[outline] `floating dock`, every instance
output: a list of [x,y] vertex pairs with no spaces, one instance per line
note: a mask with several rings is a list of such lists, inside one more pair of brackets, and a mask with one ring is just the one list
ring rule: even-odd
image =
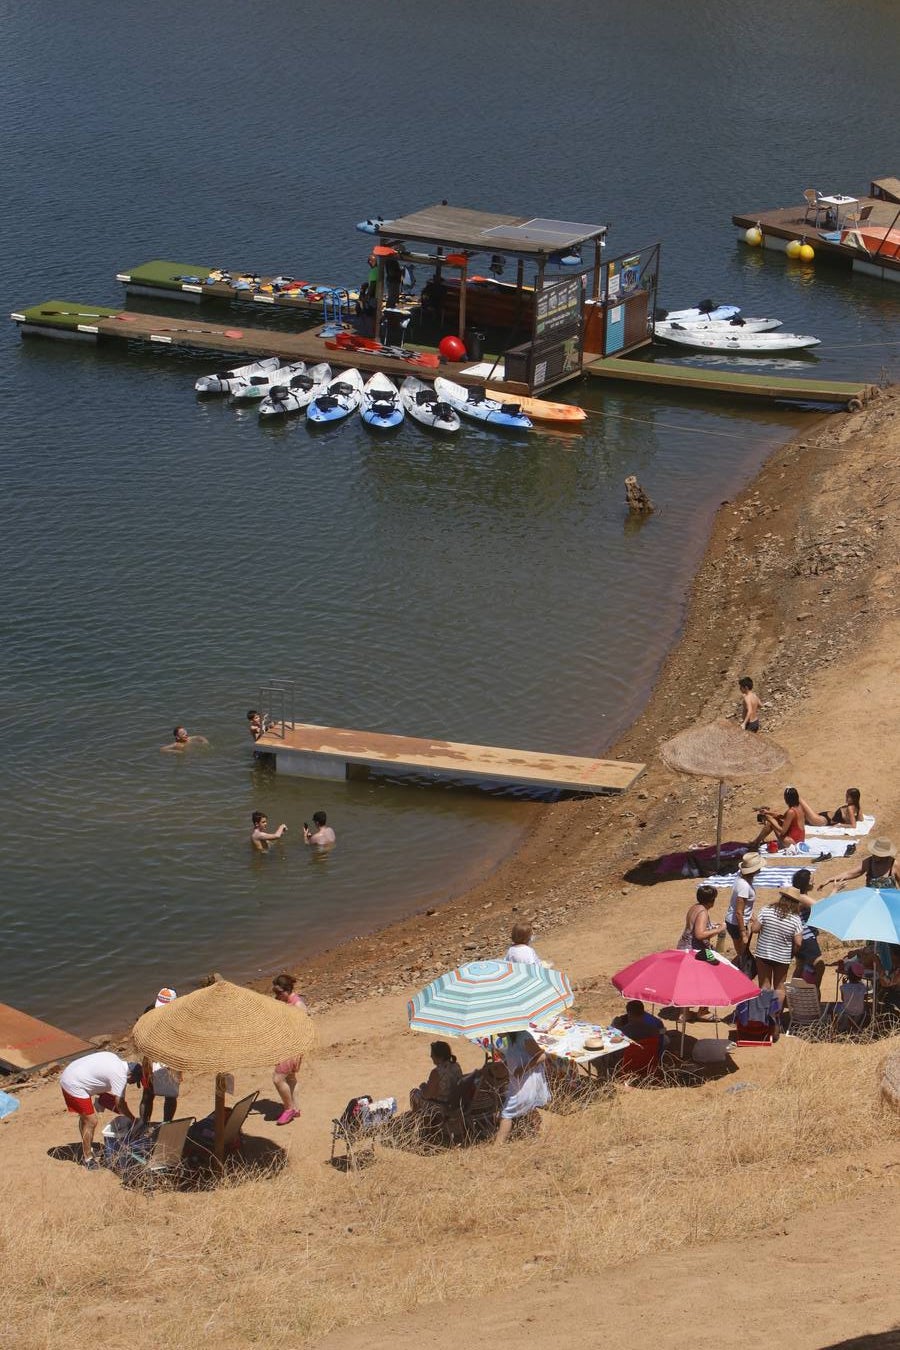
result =
[[[364,351],[334,350],[314,331],[295,333],[215,324],[200,318],[192,321],[60,300],[52,300],[14,313],[10,317],[19,325],[23,336],[39,336],[61,340],[92,342],[114,340],[226,355],[228,366],[239,364],[242,359],[277,356],[286,362],[305,361],[310,364],[326,361],[338,368],[354,367],[367,372],[381,371],[402,380],[407,374],[431,380],[437,373],[466,386],[479,387],[485,383],[485,366],[476,366],[476,375],[469,360],[457,363],[441,360],[440,368],[418,365],[415,361]],[[503,358],[496,363],[501,382],[492,374],[490,383],[510,395],[529,393],[527,384],[502,380]]]
[[229,303],[256,303],[280,307],[308,315],[322,315],[324,302],[338,296],[346,306],[358,299],[358,290],[307,281],[300,278],[262,275],[242,269],[218,269],[166,260],[152,260],[128,271],[117,273],[116,280],[124,285],[127,293],[141,296],[199,303],[206,299]]
[[592,794],[625,792],[645,769],[644,764],[525,751],[322,726],[287,721],[277,723],[257,740],[255,750],[274,757],[277,772],[305,777],[344,780],[357,769],[386,773],[406,773],[461,782],[485,782]]
[[5,1004],[0,1004],[0,1066],[13,1070],[31,1070],[53,1062],[62,1061],[97,1049],[92,1044]]
[[847,198],[834,208],[831,229],[826,222],[827,207],[820,203],[812,207],[805,204],[735,213],[731,218],[742,236],[752,226],[761,229],[763,248],[784,252],[790,241],[799,240],[810,243],[815,249],[816,261],[835,264],[878,279],[900,282],[900,256],[896,255],[895,235],[900,231],[900,181],[895,176],[872,180],[868,194],[858,198]]
[[663,387],[710,393],[747,396],[772,400],[795,400],[805,402],[843,405],[850,410],[859,410],[874,393],[874,386],[857,382],[830,381],[791,376],[741,373],[723,369],[655,362],[633,358],[585,358],[584,374],[605,379],[640,382]]

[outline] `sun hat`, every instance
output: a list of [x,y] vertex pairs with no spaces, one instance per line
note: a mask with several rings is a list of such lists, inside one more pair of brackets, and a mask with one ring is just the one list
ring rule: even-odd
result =
[[155,1007],[158,1008],[167,1005],[177,998],[176,990],[167,987],[163,987],[159,992],[156,998]]
[[739,866],[739,873],[747,875],[755,873],[762,869],[762,860],[760,854],[755,851],[744,853],[741,859]]
[[779,894],[784,897],[799,904],[803,904],[806,898],[795,886],[788,885],[779,888]]
[[884,858],[896,856],[896,850],[892,841],[883,837],[876,839],[869,844],[868,849],[868,853],[873,856]]

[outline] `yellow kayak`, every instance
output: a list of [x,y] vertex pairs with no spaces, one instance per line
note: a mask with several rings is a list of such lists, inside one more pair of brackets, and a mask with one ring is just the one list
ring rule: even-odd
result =
[[521,408],[522,412],[534,421],[572,424],[586,419],[586,413],[584,409],[576,406],[528,397],[522,397],[486,388],[485,392],[487,397],[503,403],[517,403]]

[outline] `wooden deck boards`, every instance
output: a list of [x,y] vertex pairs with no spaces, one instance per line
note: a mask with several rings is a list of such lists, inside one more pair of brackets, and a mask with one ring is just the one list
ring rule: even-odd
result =
[[870,396],[873,387],[860,382],[826,381],[792,376],[757,374],[623,358],[598,358],[584,365],[584,373],[601,378],[634,381],[664,386],[708,392],[746,395],[771,399],[794,399],[809,402],[848,403],[852,400],[863,402]]
[[501,748],[300,723],[286,724],[269,731],[256,742],[257,750],[281,756],[297,756],[312,763],[360,765],[384,771],[418,772],[463,780],[483,780],[590,793],[622,792],[630,787],[646,766],[635,763]]
[[[825,261],[871,274],[875,273],[889,279],[900,280],[900,259],[882,256],[871,256],[855,246],[827,239],[822,235],[836,232],[827,230],[821,212],[817,225],[811,212],[807,218],[807,208],[804,204],[747,212],[737,212],[732,217],[733,224],[743,231],[757,225],[762,229],[764,247],[781,249],[791,240],[804,239],[814,247],[817,261]],[[898,203],[869,196],[861,196],[853,210],[869,208],[868,227],[887,229],[896,222]],[[842,212],[842,223],[847,213]]]
[[12,1069],[30,1069],[92,1051],[97,1048],[88,1042],[5,1004],[0,1004],[0,1065]]
[[[178,347],[224,355],[229,366],[240,364],[246,358],[277,356],[288,362],[302,360],[310,364],[326,361],[336,368],[356,367],[365,372],[381,371],[400,380],[410,374],[429,381],[439,374],[466,386],[482,386],[485,379],[466,374],[473,361],[443,362],[438,369],[375,353],[331,350],[314,331],[295,333],[211,323],[205,319],[175,318],[57,300],[15,312],[12,316],[21,326],[24,335],[66,336],[95,340],[143,341],[152,345]],[[497,387],[512,395],[529,393],[524,383],[501,380]]]

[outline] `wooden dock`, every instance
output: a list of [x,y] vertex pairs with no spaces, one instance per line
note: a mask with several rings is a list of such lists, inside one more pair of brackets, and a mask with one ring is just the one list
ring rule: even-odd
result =
[[793,376],[735,372],[725,369],[655,362],[632,358],[596,357],[585,361],[584,374],[603,379],[633,381],[664,387],[716,394],[738,395],[774,400],[796,400],[805,402],[843,405],[852,410],[862,407],[874,391],[874,386],[858,382],[829,381]]
[[358,290],[291,278],[263,275],[242,268],[218,269],[166,260],[152,260],[135,268],[117,274],[115,279],[124,285],[127,293],[152,298],[162,298],[198,304],[208,299],[228,303],[265,304],[309,316],[323,314],[323,301],[334,294],[340,295],[346,310],[358,297]]
[[0,1066],[13,1070],[30,1070],[51,1063],[64,1060],[95,1050],[92,1044],[5,1004],[0,1004]]
[[[38,336],[71,341],[96,342],[110,340],[145,343],[157,347],[173,347],[225,356],[230,367],[244,360],[275,355],[287,362],[302,361],[312,364],[326,361],[336,368],[354,367],[366,372],[381,371],[401,381],[407,374],[428,380],[439,374],[466,386],[478,387],[484,384],[484,374],[472,375],[470,360],[458,363],[441,361],[440,367],[421,366],[411,361],[363,351],[331,350],[315,331],[293,333],[216,324],[203,319],[174,318],[53,299],[11,314],[24,336]],[[490,377],[492,385],[511,395],[529,393],[526,384]],[[503,374],[502,358],[498,363],[498,372]]]
[[[741,238],[750,227],[758,226],[762,234],[762,246],[767,249],[784,252],[788,243],[796,239],[813,245],[816,257],[811,266],[823,261],[883,280],[900,282],[900,258],[875,254],[852,243],[841,242],[839,229],[825,226],[822,211],[817,222],[815,215],[803,204],[738,212],[732,216],[733,224],[739,229]],[[864,229],[885,232],[900,225],[900,190],[894,177],[873,181],[867,194],[856,199],[851,211],[868,215]],[[848,212],[845,208],[837,219],[841,225],[846,221]]]
[[406,773],[460,782],[486,782],[592,794],[625,792],[643,771],[644,764],[510,749],[298,723],[279,722],[256,741],[256,751],[274,756],[276,771],[303,777],[345,780],[355,768],[383,773]]

